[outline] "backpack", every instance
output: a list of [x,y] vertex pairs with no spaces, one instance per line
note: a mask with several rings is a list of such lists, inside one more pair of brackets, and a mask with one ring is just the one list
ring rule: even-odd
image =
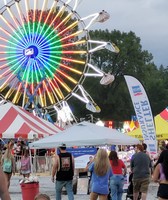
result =
[[3,166],[3,171],[8,173],[12,173],[12,160],[10,159],[4,159]]

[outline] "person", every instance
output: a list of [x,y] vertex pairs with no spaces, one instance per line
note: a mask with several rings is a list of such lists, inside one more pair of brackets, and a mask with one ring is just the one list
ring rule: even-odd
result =
[[85,170],[86,174],[88,178],[88,185],[87,190],[87,194],[90,194],[90,185],[92,173],[88,171],[88,168],[90,164],[94,161],[94,156],[89,156],[89,160],[86,165]]
[[70,200],[74,200],[73,187],[74,166],[74,158],[71,153],[67,152],[66,150],[66,146],[67,145],[63,144],[59,146],[60,153],[55,157],[55,162],[53,163],[52,174],[52,182],[54,182],[55,176],[56,174],[56,181],[55,185],[56,189],[56,200],[61,200],[61,196],[62,188],[65,187],[68,195],[68,199]]
[[1,166],[0,168],[0,196],[1,200],[11,200],[8,190],[5,176],[3,172]]
[[106,200],[109,193],[109,180],[112,175],[113,175],[112,171],[108,157],[107,151],[104,149],[99,149],[97,152],[96,156],[93,163],[92,164],[88,166],[88,170],[93,173],[92,174],[91,183],[91,187],[90,200],[97,200],[98,198],[98,196],[100,200]]
[[143,152],[147,154],[148,156],[149,154],[149,152],[147,150],[147,144],[146,143],[142,143],[143,147]]
[[167,149],[166,145],[167,146],[165,141],[164,140],[160,142],[160,147],[164,148],[162,149],[165,150]]
[[142,143],[143,148],[143,152],[149,156],[151,163],[151,175],[153,172],[154,163],[152,157],[148,151],[147,150],[147,144],[146,143]]
[[45,149],[38,149],[36,154],[38,155],[37,159],[37,163],[38,171],[41,172],[45,172],[46,161],[46,157],[45,156],[47,152],[47,150]]
[[2,154],[3,156],[1,149],[0,151],[0,166],[1,166]]
[[141,196],[142,200],[146,200],[148,188],[150,181],[150,168],[152,167],[151,165],[151,161],[149,157],[146,153],[143,152],[143,145],[139,144],[135,147],[137,148],[137,153],[135,153],[132,157],[130,165],[131,166],[131,170],[133,174],[133,199],[136,200],[137,200],[140,192],[141,192]]
[[93,156],[89,156],[89,161],[87,162],[87,166],[93,162],[94,157]]
[[50,197],[46,194],[40,193],[36,195],[34,199],[35,200],[50,200]]
[[157,166],[155,168],[153,175],[153,181],[158,182],[159,182],[159,186],[158,190],[157,195],[159,198],[159,200],[161,200],[168,199],[168,151],[164,151],[166,152],[164,153],[162,158],[162,162],[157,164]]
[[21,166],[20,171],[24,178],[27,177],[27,179],[30,175],[31,171],[31,163],[29,155],[29,150],[28,149],[24,149],[23,154],[23,156],[21,158]]
[[111,198],[114,200],[121,200],[122,198],[124,183],[124,176],[126,175],[127,171],[127,169],[125,165],[121,159],[119,159],[116,151],[111,151],[109,155],[109,158],[111,166],[113,172],[113,176],[110,178],[110,182]]
[[5,175],[6,180],[8,189],[10,185],[10,180],[13,172],[13,175],[15,175],[15,160],[13,154],[12,156],[12,151],[14,144],[13,142],[9,142],[5,151],[4,155],[2,157],[2,168]]
[[168,149],[163,149],[160,154],[154,167],[156,167],[158,164],[163,162],[163,159],[166,153],[167,154],[168,153]]
[[17,158],[18,160],[19,158],[22,154],[22,144],[20,139],[18,137],[18,140],[15,146],[15,151]]

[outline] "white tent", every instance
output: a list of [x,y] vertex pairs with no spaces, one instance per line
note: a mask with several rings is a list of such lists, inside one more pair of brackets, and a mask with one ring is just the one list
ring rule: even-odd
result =
[[63,131],[56,134],[39,140],[30,144],[30,148],[51,148],[58,147],[61,143],[65,143],[68,147],[75,146],[81,146],[102,145],[129,145],[138,144],[139,140],[130,136],[128,136],[114,129],[111,129],[106,127],[102,127],[92,123],[86,122],[81,122],[81,123],[73,125],[73,126]]

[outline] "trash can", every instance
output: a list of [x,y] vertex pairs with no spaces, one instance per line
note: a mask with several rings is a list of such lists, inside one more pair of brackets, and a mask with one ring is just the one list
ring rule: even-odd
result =
[[21,186],[22,198],[24,200],[33,200],[35,197],[39,192],[39,183],[37,182],[33,182],[35,183],[23,183],[19,185]]

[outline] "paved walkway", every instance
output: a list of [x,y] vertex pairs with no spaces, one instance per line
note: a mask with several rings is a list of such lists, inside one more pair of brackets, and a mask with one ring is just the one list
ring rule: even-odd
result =
[[[51,182],[51,180],[50,176],[39,176],[40,192],[48,194],[50,196],[51,200],[55,200],[55,184]],[[11,180],[11,184],[9,190],[11,198],[11,200],[22,200],[22,196],[21,189],[19,182],[19,178],[20,179],[23,177],[21,176],[13,176]],[[155,183],[151,183],[149,188],[148,197],[147,195],[147,200],[155,200],[157,199],[156,196],[158,185]],[[77,194],[74,199],[77,200],[89,200],[89,195],[83,194]],[[67,195],[63,195],[63,196],[62,200],[68,200]],[[126,194],[124,194],[122,200],[125,200],[126,198]],[[31,200],[30,198],[29,200]]]

